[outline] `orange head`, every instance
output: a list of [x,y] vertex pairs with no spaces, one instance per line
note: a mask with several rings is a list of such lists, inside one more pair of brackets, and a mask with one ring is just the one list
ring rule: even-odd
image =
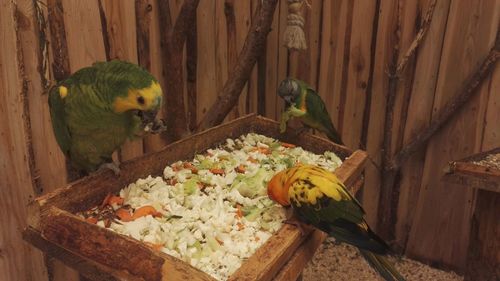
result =
[[267,191],[268,189],[268,196],[274,201],[283,206],[289,206],[290,204],[288,194],[289,184],[286,184],[287,177],[286,170],[278,173],[274,175],[272,179],[269,181]]

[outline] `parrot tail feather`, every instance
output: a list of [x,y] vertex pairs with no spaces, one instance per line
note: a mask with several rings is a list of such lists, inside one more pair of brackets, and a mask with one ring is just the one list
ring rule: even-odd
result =
[[334,142],[341,145],[345,145],[344,144],[339,134],[334,128],[330,128],[330,129],[326,131],[326,134],[329,139]]
[[373,253],[367,250],[359,249],[360,252],[373,269],[379,273],[386,281],[405,281],[405,279],[388,260],[387,257]]

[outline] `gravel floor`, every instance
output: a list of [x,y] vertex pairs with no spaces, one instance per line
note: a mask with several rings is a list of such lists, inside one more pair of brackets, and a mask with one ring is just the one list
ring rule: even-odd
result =
[[[344,280],[373,280],[378,281],[383,279],[379,278],[375,271],[373,271],[354,247],[345,244],[335,245],[332,240],[327,240],[318,250],[314,258],[308,265],[304,271],[303,276],[303,281]],[[453,272],[448,272],[436,269],[415,261],[404,258],[400,260],[394,260],[397,268],[402,275],[406,277],[408,281],[462,281],[463,277]]]

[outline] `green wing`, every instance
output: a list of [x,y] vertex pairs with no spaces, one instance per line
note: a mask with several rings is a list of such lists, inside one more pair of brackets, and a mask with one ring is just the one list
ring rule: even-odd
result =
[[298,80],[301,88],[305,95],[301,95],[300,99],[297,100],[296,107],[301,108],[301,106],[305,101],[305,107],[308,113],[301,119],[306,125],[325,133],[329,139],[336,143],[343,144],[341,139],[331,120],[330,116],[323,101],[316,91],[313,89],[306,83],[302,81]]
[[[318,200],[316,204],[298,204],[291,199],[292,207],[299,218],[305,222],[314,226],[334,237],[338,240],[378,254],[386,254],[388,250],[387,244],[371,231],[364,220],[365,212],[359,203],[345,188],[343,184],[339,184],[331,181],[331,185],[326,188],[339,188],[346,192],[340,192],[341,197],[338,201],[325,195]],[[294,190],[293,185],[296,184],[305,184],[297,181],[290,186],[290,190]]]
[[[100,81],[100,70],[94,66],[81,69],[52,89],[49,95],[49,101],[52,123],[57,142],[65,154],[76,168],[85,170],[89,172],[97,169],[102,163],[110,162],[112,153],[124,143],[127,138],[131,138],[139,129],[140,119],[131,112],[116,114],[111,109],[112,94],[106,94],[110,90],[109,85]],[[66,97],[62,98],[59,93],[59,86],[64,86],[68,90]]]
[[65,111],[64,102],[59,93],[59,86],[55,86],[50,89],[49,96],[49,103],[51,118],[54,134],[59,145],[64,154],[68,157],[71,144],[71,135],[66,122],[66,118]]
[[309,88],[307,93],[306,100],[307,111],[311,119],[315,121],[318,130],[322,131],[327,135],[329,139],[337,143],[342,144],[342,141],[339,134],[335,128],[332,122],[329,114],[326,108],[325,104],[319,95],[313,90]]

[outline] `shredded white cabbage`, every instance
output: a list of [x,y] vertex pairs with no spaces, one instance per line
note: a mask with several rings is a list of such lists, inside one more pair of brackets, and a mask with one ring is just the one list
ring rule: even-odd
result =
[[[134,209],[148,205],[154,207],[162,216],[144,216],[129,222],[111,223],[110,229],[117,232],[160,247],[162,251],[187,262],[219,280],[225,280],[275,232],[281,228],[285,215],[284,209],[267,198],[267,183],[275,173],[299,163],[315,164],[332,171],[341,164],[341,160],[332,152],[326,152],[322,155],[313,154],[298,147],[286,147],[276,140],[262,135],[251,133],[236,139],[227,139],[226,143],[218,148],[210,149],[205,153],[196,155],[191,162],[177,162],[166,167],[162,177],[148,177],[132,183],[120,191],[120,197],[124,198],[124,204],[130,205]],[[101,220],[98,225],[104,226]]]

